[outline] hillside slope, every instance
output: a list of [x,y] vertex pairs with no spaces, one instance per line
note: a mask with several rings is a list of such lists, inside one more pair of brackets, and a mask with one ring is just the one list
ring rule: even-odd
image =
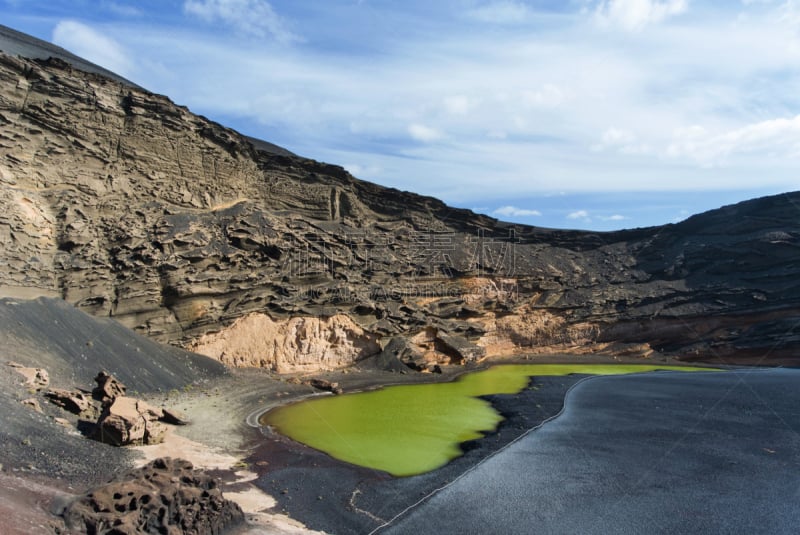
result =
[[229,364],[267,366],[283,371],[335,368],[378,353],[384,346],[419,368],[513,353],[566,351],[648,355],[652,348],[685,357],[766,359],[772,362],[794,357],[800,341],[800,192],[758,199],[695,216],[680,224],[609,233],[552,230],[505,223],[424,197],[357,180],[339,167],[272,150],[123,80],[78,70],[61,59],[33,59],[1,54],[0,65],[0,294],[57,296],[93,315],[109,316],[151,338],[201,351]]

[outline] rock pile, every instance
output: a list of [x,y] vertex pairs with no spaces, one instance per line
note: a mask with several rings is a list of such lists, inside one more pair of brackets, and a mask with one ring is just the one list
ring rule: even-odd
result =
[[97,385],[92,391],[91,396],[78,389],[70,390],[51,388],[43,394],[54,404],[71,413],[78,415],[83,421],[93,423],[94,437],[99,441],[117,446],[156,444],[162,442],[167,429],[165,424],[183,425],[187,423],[186,417],[177,411],[154,407],[142,400],[124,395],[128,389],[112,375],[102,370],[95,378]]

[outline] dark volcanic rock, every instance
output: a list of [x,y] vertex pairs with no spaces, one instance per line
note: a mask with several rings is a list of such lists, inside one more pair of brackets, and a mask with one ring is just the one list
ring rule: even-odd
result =
[[[772,324],[797,320],[800,298],[800,193],[789,193],[745,202],[693,217],[679,224],[609,233],[552,230],[505,223],[428,198],[359,181],[341,168],[272,150],[125,81],[79,71],[63,61],[0,56],[0,242],[3,246],[0,286],[7,295],[48,295],[61,298],[94,315],[109,316],[157,340],[190,345],[206,334],[224,334],[236,321],[258,313],[279,323],[283,340],[294,336],[292,319],[348,316],[366,331],[359,343],[372,345],[375,337],[413,337],[431,328],[441,335],[439,345],[409,359],[419,367],[513,352],[594,351],[615,343],[647,344],[658,351],[727,358],[744,348],[773,360],[796,356],[797,340]],[[359,347],[320,367],[344,366],[380,352]],[[311,334],[337,348],[337,327]],[[214,355],[221,359],[228,351],[217,343]],[[260,364],[279,368],[267,353]]]
[[313,378],[308,381],[308,384],[315,389],[335,393],[342,393],[338,383],[329,381],[325,379]]
[[159,420],[167,424],[181,426],[190,424],[188,418],[182,413],[174,409],[162,408],[162,416]]
[[[199,384],[227,373],[222,365],[207,358],[155,343],[124,328],[114,321],[95,318],[77,310],[60,299],[39,299],[31,301],[0,299],[0,335],[4,352],[26,367],[47,369],[52,385],[70,387],[68,392],[75,390],[91,400],[87,392],[71,388],[76,385],[90,388],[99,369],[106,369],[137,391],[143,393],[181,389],[188,384]],[[55,477],[74,487],[96,484],[129,468],[136,453],[125,448],[116,448],[85,437],[75,432],[76,419],[63,413],[38,395],[32,396],[31,387],[23,384],[23,378],[13,367],[2,365],[0,369],[0,405],[5,408],[0,414],[0,463],[7,472],[18,468],[21,476],[27,473]],[[32,397],[38,398],[44,414],[35,411],[19,402]],[[82,419],[88,424],[95,423],[98,413]]]
[[486,355],[485,347],[481,347],[461,336],[442,334],[437,335],[437,349],[443,353],[448,355],[457,362],[462,364],[474,362],[478,361]]
[[204,473],[194,469],[191,463],[178,459],[163,458],[154,461],[90,492],[65,508],[63,515],[69,528],[95,534],[165,534],[180,533],[200,535],[220,535],[244,522],[244,514],[238,505],[224,498],[216,480]]

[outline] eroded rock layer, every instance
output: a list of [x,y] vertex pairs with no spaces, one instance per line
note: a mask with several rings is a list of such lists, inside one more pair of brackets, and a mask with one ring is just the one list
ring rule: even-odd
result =
[[519,352],[600,351],[646,355],[655,350],[687,356],[728,358],[737,354],[774,361],[795,356],[800,340],[800,194],[792,193],[754,200],[693,217],[676,225],[608,233],[561,231],[507,224],[427,198],[359,181],[338,167],[271,150],[169,101],[121,81],[81,72],[60,60],[30,60],[0,54],[0,286],[7,295],[56,295],[94,315],[109,316],[154,339],[193,348],[230,364],[267,366],[282,371],[304,371],[342,366],[378,353],[397,337],[408,342],[402,350],[421,367]]

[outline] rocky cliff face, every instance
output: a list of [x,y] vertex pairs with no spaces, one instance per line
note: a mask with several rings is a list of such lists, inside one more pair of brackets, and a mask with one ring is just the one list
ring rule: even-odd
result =
[[338,367],[378,352],[394,338],[410,339],[432,364],[517,352],[594,351],[624,352],[638,346],[645,355],[652,348],[684,356],[765,358],[771,362],[794,356],[800,344],[800,192],[759,199],[696,216],[676,225],[609,233],[551,230],[507,224],[427,198],[359,181],[340,168],[295,156],[268,144],[256,143],[169,101],[119,80],[77,70],[60,59],[34,60],[1,54],[0,71],[0,292],[8,295],[55,295],[94,315],[110,317],[157,340],[194,348],[236,365],[263,365],[286,371]]

